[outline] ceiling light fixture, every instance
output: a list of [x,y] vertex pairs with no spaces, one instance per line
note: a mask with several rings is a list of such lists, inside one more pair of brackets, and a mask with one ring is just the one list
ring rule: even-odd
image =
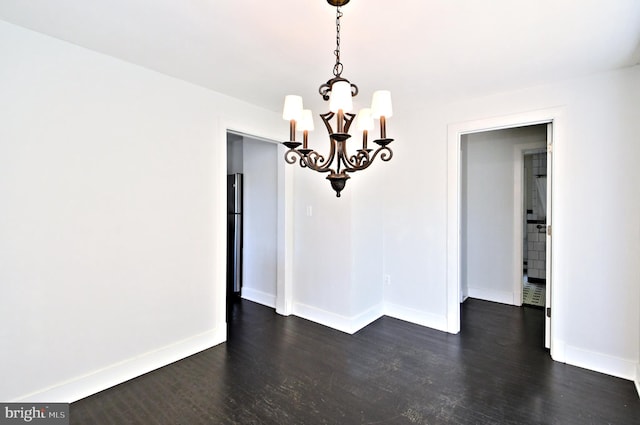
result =
[[[353,106],[352,98],[358,94],[358,87],[341,76],[343,69],[343,65],[340,60],[340,20],[343,14],[340,8],[351,0],[326,0],[330,4],[336,7],[336,48],[334,52],[336,60],[333,70],[334,77],[320,86],[319,93],[325,101],[329,101],[329,112],[320,115],[329,134],[329,152],[326,158],[308,146],[308,132],[314,129],[312,112],[303,109],[302,97],[294,95],[286,95],[283,112],[283,119],[290,121],[290,140],[282,143],[289,149],[285,152],[285,161],[290,164],[295,164],[297,160],[302,168],[309,168],[321,173],[329,173],[327,177],[339,198],[351,173],[367,169],[378,155],[382,161],[389,161],[393,154],[388,145],[394,140],[386,137],[386,119],[392,116],[391,92],[384,90],[374,92],[371,107],[362,109],[357,113],[356,128],[362,132],[362,147],[351,156],[347,153],[346,142],[351,137],[349,130],[356,115],[351,113]],[[368,148],[368,132],[374,129],[374,119],[378,119],[380,127],[380,138],[373,141],[379,147],[375,150]],[[302,143],[296,141],[296,123],[303,134]],[[332,128],[331,120],[336,117],[336,130]]]

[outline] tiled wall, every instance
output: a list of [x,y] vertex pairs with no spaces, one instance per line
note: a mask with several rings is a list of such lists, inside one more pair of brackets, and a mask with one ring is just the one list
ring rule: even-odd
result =
[[524,251],[527,264],[527,273],[530,280],[544,280],[546,275],[546,214],[540,202],[536,182],[537,176],[546,176],[546,153],[540,153],[531,155],[531,172],[527,173],[527,214],[527,235],[526,246]]
[[527,252],[528,256],[527,261],[527,273],[529,278],[540,279],[545,279],[546,267],[545,256],[546,258],[546,233],[544,227],[541,230],[537,229],[538,224],[534,223],[527,223]]

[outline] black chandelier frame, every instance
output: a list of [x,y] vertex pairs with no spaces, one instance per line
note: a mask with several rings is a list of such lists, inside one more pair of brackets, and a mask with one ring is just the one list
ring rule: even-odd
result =
[[[349,174],[367,169],[378,156],[384,162],[391,160],[393,153],[388,145],[394,140],[386,137],[386,120],[385,116],[380,116],[380,138],[372,141],[378,146],[375,150],[368,147],[368,130],[363,130],[362,147],[350,155],[347,150],[347,142],[350,137],[349,130],[357,114],[344,113],[341,109],[337,112],[330,112],[319,114],[329,134],[329,152],[326,157],[313,149],[309,149],[307,139],[308,133],[304,130],[303,143],[296,141],[296,127],[295,120],[291,120],[290,127],[290,140],[282,143],[289,149],[284,153],[285,161],[290,164],[298,163],[303,168],[308,168],[321,173],[329,173],[327,177],[336,193],[339,198],[349,178]],[[326,0],[330,4],[336,7],[336,48],[334,52],[336,59],[333,71],[334,77],[319,87],[319,92],[324,100],[328,102],[334,84],[338,82],[347,82],[351,88],[351,96],[355,97],[359,91],[358,87],[341,76],[343,68],[340,58],[340,19],[343,15],[340,8],[350,0]],[[336,124],[335,131],[331,122],[335,118]]]

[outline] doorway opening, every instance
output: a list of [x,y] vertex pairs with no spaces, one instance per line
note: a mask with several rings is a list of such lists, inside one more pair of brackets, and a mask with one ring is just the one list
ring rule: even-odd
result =
[[[463,299],[468,297],[506,304],[522,305],[523,263],[527,252],[517,245],[523,243],[519,233],[528,236],[520,227],[524,219],[523,210],[540,203],[525,202],[527,184],[529,180],[520,174],[531,161],[524,161],[523,153],[534,147],[546,148],[546,124],[542,124],[481,132],[462,135],[461,142],[461,282]],[[541,258],[545,258],[544,248],[532,243],[531,256],[538,258],[532,249],[542,249]],[[532,267],[539,267],[538,260],[530,262]],[[545,273],[543,265],[540,277],[544,278]],[[538,277],[536,269],[531,272]],[[514,169],[521,171],[514,174]]]
[[275,309],[278,292],[279,267],[281,259],[279,255],[279,226],[283,193],[279,181],[279,161],[278,144],[269,140],[227,130],[227,175],[226,202],[227,221],[226,314],[227,322],[232,322],[236,309],[240,308],[240,299],[243,298]]
[[[448,161],[447,184],[448,201],[447,217],[447,330],[451,333],[460,333],[460,303],[469,294],[463,285],[464,271],[462,267],[464,230],[462,173],[464,162],[463,144],[467,135],[496,130],[510,129],[541,124],[546,125],[548,150],[547,161],[548,180],[547,203],[547,234],[549,238],[547,245],[548,258],[546,262],[546,307],[544,311],[545,325],[545,346],[550,348],[552,359],[559,361],[564,361],[563,343],[556,338],[557,329],[561,329],[563,318],[561,313],[562,303],[561,293],[553,283],[556,270],[552,267],[554,255],[550,241],[553,191],[553,181],[551,175],[554,152],[553,146],[561,140],[565,121],[566,112],[564,108],[554,108],[505,116],[452,124],[448,128]],[[522,290],[521,279],[523,271],[521,253],[523,246],[522,224],[520,220],[512,220],[515,227],[513,245],[518,254],[519,262],[513,262],[513,295]],[[512,295],[512,304],[521,305],[521,296]],[[514,190],[522,191],[521,186],[514,185]],[[552,303],[553,300],[553,321],[551,321]],[[518,175],[523,174],[520,167]]]

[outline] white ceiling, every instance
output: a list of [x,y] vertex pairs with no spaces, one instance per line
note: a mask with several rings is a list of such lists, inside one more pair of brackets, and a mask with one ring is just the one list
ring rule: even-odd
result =
[[[395,110],[415,107],[426,99],[435,100],[484,95],[634,65],[640,58],[640,0],[353,0],[342,9],[342,57],[344,76],[360,87],[359,104],[369,103],[372,90],[385,88],[393,92]],[[318,86],[332,76],[335,42],[335,9],[322,0],[88,0],[0,0],[0,19],[218,91],[276,111],[280,110],[284,94],[303,94],[307,105],[318,109],[322,102],[317,92]]]

